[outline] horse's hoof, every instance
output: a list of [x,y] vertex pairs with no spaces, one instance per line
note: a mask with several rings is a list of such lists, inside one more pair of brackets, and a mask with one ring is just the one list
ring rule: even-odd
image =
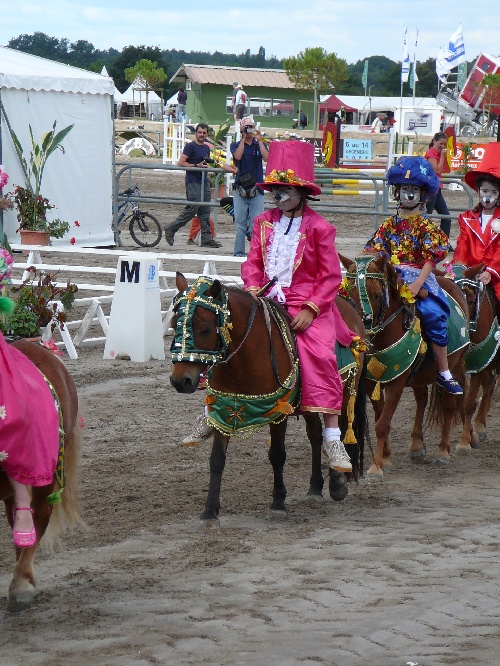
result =
[[426,452],[425,448],[417,450],[414,451],[410,451],[410,459],[415,462],[422,462],[424,461],[426,456]]
[[450,460],[449,456],[445,457],[439,456],[434,459],[434,463],[439,466],[444,467],[449,465],[450,461]]
[[383,474],[373,473],[372,474],[368,473],[367,474],[364,478],[365,482],[368,483],[376,483],[383,482],[384,476],[383,478]]
[[306,501],[313,500],[311,501],[322,502],[324,499],[323,494],[320,492],[313,492],[309,491],[306,496]]
[[27,591],[13,595],[9,595],[7,606],[7,610],[10,612],[19,612],[25,610],[30,604],[33,599],[35,592],[34,587],[33,590]]
[[[480,444],[485,444],[487,439],[487,434],[486,430],[485,430],[478,433],[479,443]],[[477,447],[474,448],[478,448],[478,445]]]
[[346,478],[344,473],[340,472],[330,469],[329,474],[329,492],[330,496],[333,501],[342,501],[348,494],[348,486]]
[[269,514],[270,519],[275,520],[282,520],[287,519],[288,515],[286,509],[283,509],[271,508]]
[[467,455],[471,454],[472,451],[471,446],[467,445],[465,446],[461,446],[457,445],[456,450],[456,454],[459,455]]
[[203,519],[202,517],[199,524],[201,531],[206,531],[216,529],[220,529],[220,522],[218,518]]

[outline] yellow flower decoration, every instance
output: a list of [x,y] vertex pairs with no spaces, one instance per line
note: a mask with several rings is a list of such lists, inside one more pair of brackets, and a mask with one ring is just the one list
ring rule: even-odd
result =
[[399,292],[402,298],[404,298],[407,302],[411,304],[415,303],[416,299],[413,295],[410,290],[406,284],[403,284],[400,288]]
[[294,171],[290,169],[286,170],[273,170],[270,174],[266,175],[265,182],[268,183],[274,183],[278,182],[290,184],[299,186],[303,185],[303,181],[295,175]]
[[396,255],[392,255],[390,260],[391,264],[397,265],[400,264],[400,261]]

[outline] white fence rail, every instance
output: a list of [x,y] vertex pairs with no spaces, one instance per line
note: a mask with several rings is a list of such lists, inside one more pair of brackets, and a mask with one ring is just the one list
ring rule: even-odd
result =
[[[55,284],[65,286],[68,280],[78,285],[78,293],[85,292],[89,295],[76,298],[73,305],[76,310],[83,308],[85,312],[81,318],[66,322],[64,329],[56,325],[56,330],[62,340],[55,343],[60,347],[65,347],[70,358],[74,359],[78,358],[77,348],[91,344],[104,343],[108,332],[108,316],[102,306],[110,306],[113,297],[116,266],[103,265],[115,259],[118,263],[118,257],[125,256],[133,257],[144,253],[133,251],[86,248],[76,248],[72,246],[28,246],[14,243],[11,248],[15,251],[22,250],[28,252],[26,261],[14,261],[13,284],[20,284],[28,275],[27,269],[32,266],[41,271],[57,274],[62,279]],[[158,263],[163,326],[164,334],[168,330],[172,314],[171,309],[171,301],[176,292],[175,283],[176,272],[181,271],[188,280],[193,280],[202,275],[216,277],[224,283],[241,285],[240,266],[244,259],[238,257],[214,255],[178,253],[154,253],[148,252],[148,256],[154,255]],[[84,257],[100,258],[99,264],[94,266],[84,265]],[[98,325],[103,333],[96,337],[88,337],[89,329]],[[221,274],[218,268],[222,263],[229,264],[228,274]],[[50,323],[43,335],[43,339],[47,341],[52,337]],[[75,276],[88,276],[93,282],[79,282]],[[186,265],[194,266],[199,272],[188,272],[184,270]],[[56,263],[59,255],[64,255],[64,263]],[[58,302],[57,306],[60,310],[64,309],[62,303]],[[50,255],[51,261],[45,259]],[[74,256],[75,262],[71,262]]]

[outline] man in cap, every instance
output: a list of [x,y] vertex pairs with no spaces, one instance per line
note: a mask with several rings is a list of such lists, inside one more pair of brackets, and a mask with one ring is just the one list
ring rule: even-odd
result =
[[268,148],[262,137],[261,133],[256,128],[252,118],[247,117],[240,121],[241,140],[230,144],[230,150],[234,160],[237,171],[233,189],[235,226],[236,232],[234,250],[234,256],[246,257],[245,246],[245,237],[251,237],[254,218],[264,212],[264,191],[256,187],[256,183],[263,181],[263,160],[267,162]]
[[235,124],[241,120],[242,120],[245,112],[247,100],[247,96],[241,84],[237,84],[235,91],[235,99],[233,109]]

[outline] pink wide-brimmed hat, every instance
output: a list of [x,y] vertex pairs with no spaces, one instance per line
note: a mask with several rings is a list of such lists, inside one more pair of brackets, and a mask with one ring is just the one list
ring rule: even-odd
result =
[[500,181],[500,143],[493,142],[495,143],[486,144],[483,157],[477,168],[479,169],[468,171],[465,175],[465,182],[472,188],[477,191],[478,189],[476,181],[479,177],[485,177],[489,176]]
[[311,195],[321,195],[321,189],[314,184],[314,146],[306,142],[294,140],[282,141],[273,141],[270,145],[266,168],[265,182],[256,184],[258,187],[268,190],[275,186],[296,187],[305,187]]

